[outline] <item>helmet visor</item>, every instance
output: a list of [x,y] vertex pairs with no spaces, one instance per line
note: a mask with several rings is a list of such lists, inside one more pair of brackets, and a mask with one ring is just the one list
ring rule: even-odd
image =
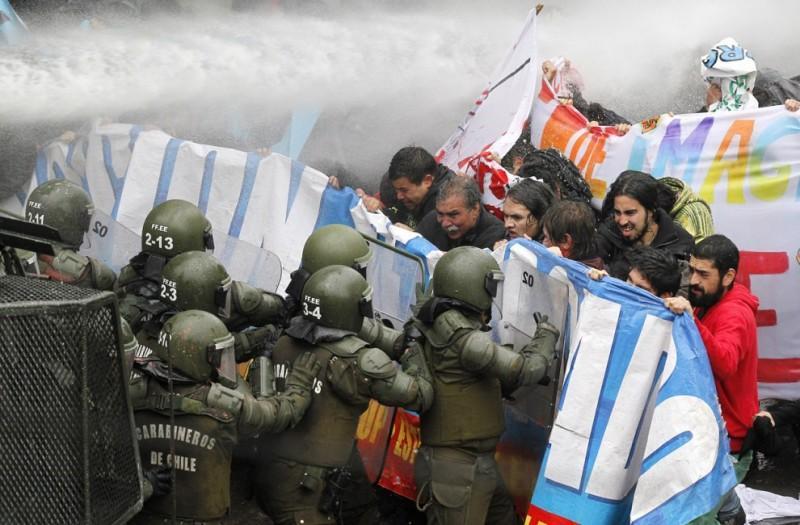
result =
[[235,358],[234,339],[230,334],[209,345],[207,352],[208,361],[217,372],[218,381],[223,385],[231,388],[235,388],[237,383],[237,371]]
[[231,289],[233,281],[228,276],[215,291],[215,303],[218,309],[217,315],[224,319],[230,319],[232,312],[232,296]]
[[485,277],[484,284],[485,289],[492,299],[496,298],[500,282],[504,281],[504,275],[502,271],[494,270],[487,273]]
[[367,267],[372,258],[372,250],[370,248],[364,256],[356,258],[354,261],[354,267],[365,279],[367,274]]
[[372,299],[373,297],[373,289],[369,284],[363,293],[359,303],[359,311],[361,315],[365,318],[374,318],[374,312]]

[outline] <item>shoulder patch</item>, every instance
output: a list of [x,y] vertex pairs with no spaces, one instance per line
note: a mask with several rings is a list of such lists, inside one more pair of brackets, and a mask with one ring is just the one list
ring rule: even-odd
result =
[[82,255],[71,250],[63,250],[53,259],[52,266],[54,270],[73,281],[77,281],[84,273],[89,265],[89,259]]
[[382,351],[376,348],[369,347],[361,351],[358,356],[358,365],[360,370],[368,377],[378,379],[383,379],[391,377],[396,373],[396,368],[392,360]]
[[455,309],[451,309],[441,314],[435,319],[432,330],[428,330],[425,334],[431,344],[436,347],[443,347],[450,343],[457,333],[463,330],[475,330],[481,327],[478,322],[472,321]]

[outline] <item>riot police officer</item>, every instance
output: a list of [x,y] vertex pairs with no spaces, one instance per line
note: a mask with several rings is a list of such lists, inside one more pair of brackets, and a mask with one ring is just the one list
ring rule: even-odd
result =
[[[159,293],[159,300],[181,311],[195,309],[203,310],[219,317],[232,332],[235,338],[237,362],[242,362],[261,353],[276,340],[279,332],[278,326],[284,322],[285,310],[284,300],[279,296],[253,287],[244,282],[232,280],[223,265],[210,254],[198,251],[190,251],[175,256],[163,268]],[[250,327],[258,327],[254,330],[242,331]]]
[[55,256],[37,254],[38,271],[52,279],[81,287],[102,290],[112,290],[117,277],[110,268],[95,258],[81,255],[78,251],[89,228],[94,209],[88,194],[76,184],[63,179],[55,179],[44,182],[32,191],[27,201],[25,212],[26,219],[30,222],[49,226],[57,230],[63,243],[55,246]]
[[[301,266],[291,274],[291,280],[286,289],[289,318],[303,314],[299,309],[302,305],[302,289],[309,277],[319,270],[332,265],[343,265],[357,270],[365,279],[367,275],[367,267],[373,257],[369,244],[359,232],[352,228],[341,224],[331,224],[315,230],[307,239],[301,257]],[[387,327],[371,317],[364,317],[364,322],[358,333],[359,338],[382,350],[395,359],[403,352],[401,332]]]
[[519,353],[493,342],[487,329],[493,299],[503,275],[491,254],[474,247],[458,247],[445,254],[436,265],[433,278],[433,297],[422,305],[412,322],[421,334],[421,342],[434,379],[435,396],[431,409],[421,414],[421,444],[415,463],[415,479],[418,490],[417,505],[427,513],[428,523],[468,525],[489,523],[510,524],[519,521],[494,459],[495,449],[504,428],[503,392],[509,393],[520,386],[537,384],[545,375],[552,360],[559,331],[544,318],[540,319],[533,339]]
[[355,443],[355,433],[359,418],[371,398],[387,405],[423,410],[431,403],[432,389],[420,352],[405,354],[401,360],[406,370],[414,370],[414,375],[404,372],[382,351],[356,337],[365,317],[371,317],[371,288],[360,274],[352,268],[335,265],[318,270],[307,281],[302,291],[301,316],[294,317],[273,351],[273,359],[276,369],[276,384],[280,384],[283,370],[305,351],[313,352],[319,359],[322,369],[313,388],[313,402],[305,417],[295,428],[279,435],[262,437],[260,466],[256,481],[260,504],[277,525],[333,523],[337,514],[335,490],[345,476],[345,468]]
[[144,321],[163,312],[163,307],[159,300],[159,293],[161,285],[161,272],[168,261],[177,255],[192,250],[213,250],[214,246],[211,224],[197,206],[181,199],[172,199],[164,202],[153,208],[146,217],[142,228],[141,245],[141,252],[132,258],[129,264],[121,269],[119,279],[114,289],[120,298],[120,310],[122,315],[131,325],[134,332],[138,332]]
[[[288,306],[288,318],[302,314],[302,290],[309,277],[321,269],[333,265],[343,265],[355,269],[366,279],[368,266],[374,257],[369,244],[363,236],[353,228],[339,224],[330,224],[317,229],[309,236],[304,245],[301,258],[301,266],[291,274],[291,280],[286,290],[286,302]],[[371,523],[379,519],[379,505],[380,492],[376,492],[367,476],[363,461],[357,448],[354,448],[347,467],[351,477],[349,490],[342,496],[341,519],[343,523]],[[393,359],[397,360],[404,350],[402,332],[388,327],[371,317],[365,317],[358,334],[358,338],[383,351]]]
[[306,352],[295,360],[282,392],[271,397],[255,399],[237,375],[232,337],[221,321],[211,314],[196,309],[175,314],[166,322],[159,336],[154,355],[136,360],[129,390],[135,411],[136,432],[144,469],[152,471],[166,464],[174,473],[174,490],[169,494],[156,494],[146,502],[143,512],[134,519],[133,523],[169,523],[174,511],[178,523],[217,523],[226,515],[230,502],[230,471],[233,446],[242,435],[265,431],[278,432],[297,423],[310,403],[310,387],[320,367],[314,356]]

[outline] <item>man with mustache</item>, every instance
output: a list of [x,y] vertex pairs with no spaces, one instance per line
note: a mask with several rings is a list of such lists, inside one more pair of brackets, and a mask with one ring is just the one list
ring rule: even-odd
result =
[[[758,353],[755,314],[760,301],[745,286],[734,282],[738,270],[739,250],[730,239],[722,235],[711,235],[694,247],[689,263],[690,273],[690,289],[689,300],[679,297],[665,299],[665,305],[675,313],[686,313],[694,318],[706,348],[714,378],[722,414],[730,439],[731,454],[739,453],[746,435],[759,408],[757,385],[757,371]],[[718,519],[721,523],[745,523],[736,492],[732,491],[722,498]],[[749,468],[753,452],[747,452],[733,463],[740,482]]]
[[456,176],[442,183],[437,194],[435,210],[427,214],[416,230],[439,249],[445,251],[460,246],[471,246],[492,249],[495,243],[505,237],[505,228],[502,222],[484,209],[477,184],[472,178]]

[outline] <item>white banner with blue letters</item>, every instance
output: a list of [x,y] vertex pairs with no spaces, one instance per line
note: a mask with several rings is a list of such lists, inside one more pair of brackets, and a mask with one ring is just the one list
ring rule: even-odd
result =
[[725,492],[736,484],[728,454],[728,439],[720,413],[709,361],[693,319],[671,314],[655,296],[610,277],[596,282],[587,277],[587,266],[554,255],[533,241],[511,241],[504,254],[505,279],[502,300],[503,320],[497,328],[504,343],[519,333],[533,334],[532,312],[543,312],[562,328],[563,356],[560,373],[563,381],[556,403],[556,417],[539,471],[529,513],[533,523],[684,523],[711,510]]

